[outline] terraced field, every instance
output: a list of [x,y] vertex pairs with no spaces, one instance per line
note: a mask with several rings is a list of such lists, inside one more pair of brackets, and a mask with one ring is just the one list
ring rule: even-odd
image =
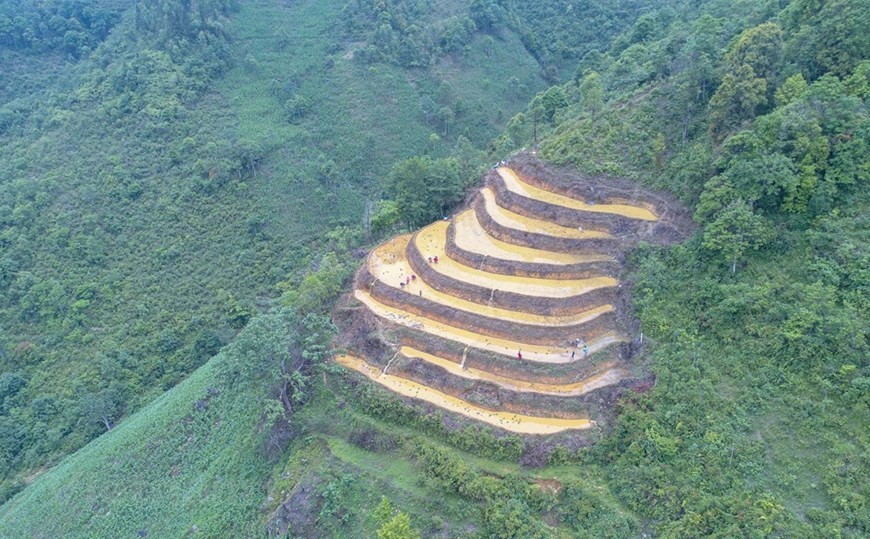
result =
[[397,393],[472,419],[521,434],[546,434],[591,428],[599,420],[600,404],[640,378],[632,361],[640,347],[630,315],[625,312],[627,288],[620,280],[622,253],[639,239],[668,242],[681,240],[690,226],[686,217],[671,201],[622,181],[579,178],[552,170],[525,154],[487,174],[486,184],[466,208],[449,220],[436,222],[415,233],[396,236],[374,249],[357,275],[353,297],[362,306],[354,311],[365,331],[345,335],[342,344],[349,352],[337,358],[338,363]]

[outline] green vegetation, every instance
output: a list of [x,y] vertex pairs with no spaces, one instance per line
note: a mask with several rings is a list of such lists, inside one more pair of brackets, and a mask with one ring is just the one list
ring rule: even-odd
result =
[[[207,2],[0,2],[0,49],[5,78],[0,91],[0,496],[0,537],[182,536],[194,530],[212,536],[415,537],[633,537],[652,529],[660,537],[863,537],[868,535],[868,452],[870,292],[868,210],[869,5],[866,0],[656,2],[514,1],[472,2]],[[671,250],[642,246],[631,256],[633,292],[656,385],[621,399],[615,428],[589,449],[556,437],[549,446],[427,413],[326,362],[330,312],[363,246],[402,226],[414,226],[449,209],[482,164],[537,142],[544,158],[585,172],[629,177],[674,193],[693,208],[699,230],[692,240]],[[565,82],[544,91],[544,80]]]
[[[407,69],[391,63],[362,63],[352,60],[357,46],[343,29],[343,1],[286,4],[214,2],[3,2],[1,14],[13,13],[14,28],[40,39],[0,41],[4,79],[0,89],[0,353],[4,390],[0,420],[0,500],[25,486],[31,474],[79,448],[184,379],[233,338],[250,319],[278,303],[283,289],[303,308],[313,308],[338,289],[354,265],[348,253],[373,234],[385,234],[398,222],[374,213],[390,202],[379,202],[392,164],[426,150],[434,159],[457,148],[465,156],[463,182],[473,178],[479,150],[500,128],[507,116],[543,86],[539,66],[511,31],[501,33],[497,47],[489,47],[478,31],[461,57],[435,58],[427,69]],[[56,36],[70,25],[90,29],[87,48],[70,52]],[[428,20],[441,21],[452,7],[427,11]],[[499,76],[508,66],[521,83]],[[52,17],[62,17],[65,25],[47,23]]]
[[[573,165],[590,174],[607,173],[633,177],[648,184],[673,191],[694,207],[701,230],[691,242],[669,251],[646,247],[634,254],[635,301],[646,337],[652,341],[651,365],[658,379],[654,391],[625,400],[615,431],[579,460],[599,463],[621,505],[640,517],[657,523],[658,532],[667,537],[865,536],[870,528],[866,510],[868,492],[860,478],[867,475],[867,424],[868,290],[867,165],[868,127],[866,38],[859,37],[868,17],[852,10],[861,2],[792,3],[781,13],[748,12],[740,24],[714,17],[720,6],[711,1],[697,19],[676,19],[657,37],[619,51],[619,38],[612,52],[578,80],[561,86],[569,102],[534,126],[534,100],[526,113],[514,118],[499,143],[508,148],[530,143],[534,129],[543,130],[542,155],[554,161]],[[837,27],[843,45],[833,45],[828,33]],[[850,52],[864,38],[863,55]],[[820,34],[808,41],[808,27]],[[535,100],[542,109],[545,94]]]
[[[211,536],[229,535],[249,536],[255,533],[264,484],[289,435],[286,424],[270,411],[281,408],[279,401],[265,399],[280,386],[278,365],[293,362],[296,348],[313,370],[321,367],[330,333],[311,331],[318,324],[291,312],[284,311],[255,318],[218,356],[121,425],[67,459],[6,505],[0,521],[0,537],[88,535],[105,537],[123,535],[181,536],[192,530]],[[56,504],[56,511],[34,519],[27,518],[29,506],[43,507],[45,503]]]
[[444,217],[445,208],[453,205],[461,200],[464,186],[460,170],[461,163],[455,158],[433,160],[427,156],[412,158],[396,164],[391,171],[389,187],[395,198],[396,207],[399,217],[413,229]]
[[120,17],[122,7],[117,0],[87,1],[54,1],[44,2],[3,0],[0,4],[0,47],[12,49],[42,52],[52,50],[59,50],[74,58],[78,58],[90,52],[105,39]]

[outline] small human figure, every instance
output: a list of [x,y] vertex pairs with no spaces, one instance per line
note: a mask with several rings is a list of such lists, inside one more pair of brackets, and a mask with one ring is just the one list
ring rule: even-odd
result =
[[571,359],[574,360],[575,358],[575,350],[572,350],[571,355]]
[[435,256],[433,259],[436,264],[438,263],[438,256]]
[[523,357],[522,356],[522,352],[520,351],[519,350],[517,355],[518,359],[518,360],[522,361]]
[[433,258],[432,257],[428,257],[428,260],[427,258],[428,263],[432,263],[433,262]]
[[400,282],[400,287],[403,288],[405,287],[405,283],[401,281]]
[[416,275],[414,274],[411,275],[411,280],[414,281],[416,280]]
[[587,345],[584,344],[583,347],[583,355],[585,359],[588,355],[589,350]]
[[423,297],[422,296],[422,289],[418,291],[419,296]]
[[406,277],[406,281],[405,284],[410,284],[411,279],[409,278],[411,277]]

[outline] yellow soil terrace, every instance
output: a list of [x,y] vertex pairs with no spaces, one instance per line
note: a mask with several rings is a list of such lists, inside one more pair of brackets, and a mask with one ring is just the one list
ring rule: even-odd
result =
[[[569,265],[587,262],[612,260],[612,257],[603,254],[599,255],[570,254],[542,250],[510,244],[490,236],[480,224],[473,210],[467,210],[454,217],[455,239],[456,246],[463,250],[495,259],[517,262],[557,265]],[[446,238],[447,223],[441,222],[429,226],[443,225],[445,240],[441,241],[442,249]]]
[[[373,277],[385,284],[409,294],[417,294],[431,301],[460,310],[506,321],[541,326],[570,326],[590,321],[599,315],[613,310],[613,306],[608,304],[576,314],[557,316],[550,316],[514,311],[480,304],[441,292],[431,287],[421,278],[416,278],[408,282],[408,277],[416,275],[404,256],[411,235],[401,235],[382,244],[370,254],[368,264],[369,270]],[[598,282],[576,281],[581,283],[574,292],[581,294],[589,289],[589,284],[598,284]],[[444,268],[456,263],[444,257],[439,259],[437,267]],[[509,277],[478,272],[494,280],[498,278],[512,285]],[[570,287],[557,288],[553,297],[563,297],[557,292],[567,293],[571,291]],[[534,287],[530,285],[528,289],[518,288],[525,293],[534,292]],[[550,281],[538,280],[547,285],[554,284]],[[558,282],[570,284],[570,280]],[[465,282],[473,282],[470,278]],[[610,281],[605,282],[610,285]]]
[[398,394],[427,402],[449,411],[499,427],[512,432],[523,434],[552,434],[571,429],[588,429],[593,424],[587,419],[567,419],[535,417],[506,412],[498,412],[485,409],[418,383],[399,377],[386,374],[372,367],[363,360],[352,356],[345,355],[336,357],[337,362],[364,375]]
[[557,280],[529,277],[508,276],[500,274],[491,273],[470,267],[450,259],[446,254],[431,254],[439,252],[443,253],[443,244],[427,241],[427,237],[418,235],[415,246],[424,258],[439,256],[439,262],[430,265],[433,270],[444,275],[461,281],[488,289],[515,293],[523,295],[552,298],[562,298],[570,296],[578,296],[599,288],[605,288],[617,286],[618,282],[615,278],[607,276],[585,279]]
[[[529,273],[541,276],[559,266],[581,266],[593,262],[610,262],[606,265],[590,265],[588,271],[604,271],[596,268],[613,267],[614,257],[608,253],[559,252],[516,245],[497,239],[486,229],[494,223],[503,228],[567,239],[616,239],[605,232],[566,227],[553,222],[528,217],[498,206],[495,190],[487,186],[480,191],[478,211],[485,211],[492,220],[480,220],[472,208],[459,213],[450,221],[438,221],[413,234],[395,236],[372,251],[366,265],[373,282],[357,282],[354,297],[382,323],[437,337],[428,352],[402,345],[395,353],[427,363],[432,373],[444,372],[424,383],[409,379],[403,370],[412,364],[405,360],[383,368],[363,357],[347,355],[336,358],[339,363],[396,393],[509,431],[526,434],[548,434],[573,429],[585,429],[594,424],[587,416],[570,419],[531,416],[500,410],[489,410],[444,392],[439,388],[488,385],[507,390],[503,399],[522,393],[533,403],[536,394],[559,403],[559,398],[574,399],[619,382],[630,374],[621,360],[610,358],[596,366],[594,355],[628,339],[615,324],[616,317],[599,318],[617,309],[605,300],[576,314],[550,316],[526,312],[514,306],[509,309],[472,299],[459,289],[451,290],[453,282],[495,292],[509,292],[533,302],[557,301],[571,309],[611,295],[585,295],[592,291],[618,287],[618,280],[612,275],[600,274],[584,279],[566,279],[513,276],[511,266],[521,263],[533,268]],[[575,211],[596,212],[646,221],[658,220],[649,209],[623,204],[588,204],[523,182],[507,166],[497,169],[508,188],[525,198],[542,201]],[[590,374],[575,382],[546,384],[523,379],[522,373],[535,371],[553,379],[556,375],[546,373],[559,363],[561,372],[575,364]],[[511,377],[478,368],[465,368],[465,357],[469,350],[491,354],[490,365],[511,364]],[[473,313],[487,318],[479,320],[490,328],[502,321],[502,332],[510,338],[499,338],[481,334],[483,327],[465,327],[461,321],[449,319],[450,313]],[[473,268],[449,256],[446,248],[450,226],[456,248],[494,262]],[[466,347],[461,364],[438,357],[445,340]],[[414,272],[408,260],[411,254],[428,266],[423,275]],[[421,296],[430,303],[414,302],[417,308],[403,308],[402,297]],[[393,289],[373,295],[372,285],[379,282]],[[463,379],[463,384],[442,386],[444,379]],[[440,314],[426,313],[421,305],[432,305]],[[481,268],[506,268],[504,275]],[[548,332],[532,331],[530,326],[549,327]],[[523,403],[512,402],[511,410],[522,409]],[[438,278],[438,289],[426,280]],[[547,344],[564,336],[564,341],[557,345]]]
[[400,350],[403,356],[410,358],[416,358],[440,367],[454,375],[473,380],[482,380],[493,383],[510,390],[561,396],[578,396],[619,381],[626,373],[625,369],[611,366],[612,364],[604,365],[598,369],[604,371],[582,381],[570,384],[548,384],[529,382],[514,379],[472,368],[464,368],[461,364],[438,357],[404,345]]
[[658,217],[647,209],[623,204],[590,204],[531,185],[520,180],[514,171],[506,167],[500,167],[497,171],[510,191],[525,197],[580,211],[605,213],[609,213],[635,219],[650,221],[657,221]]
[[[567,363],[577,359],[571,357],[572,351],[577,352],[568,342],[564,347],[557,346],[539,345],[487,336],[457,327],[383,304],[366,292],[358,289],[354,292],[354,296],[375,314],[396,324],[424,332],[469,346],[499,354],[517,361],[519,351],[524,361],[532,361],[546,363]],[[594,339],[588,339],[587,344],[590,355],[618,342],[622,342],[626,339],[614,330]]]
[[523,216],[498,206],[494,191],[488,187],[481,190],[487,213],[499,224],[506,227],[527,232],[533,232],[561,238],[576,239],[610,238],[610,233],[566,227],[550,222]]

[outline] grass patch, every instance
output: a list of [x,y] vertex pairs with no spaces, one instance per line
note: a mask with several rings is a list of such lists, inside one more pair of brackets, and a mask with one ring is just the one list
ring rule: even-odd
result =
[[180,537],[195,527],[206,536],[251,536],[259,507],[263,500],[263,487],[272,466],[260,453],[261,437],[257,429],[259,402],[255,392],[215,394],[215,365],[224,360],[220,356],[201,368],[186,380],[116,427],[35,480],[26,490],[5,505],[0,520],[0,537],[133,537],[144,532],[153,537]]

